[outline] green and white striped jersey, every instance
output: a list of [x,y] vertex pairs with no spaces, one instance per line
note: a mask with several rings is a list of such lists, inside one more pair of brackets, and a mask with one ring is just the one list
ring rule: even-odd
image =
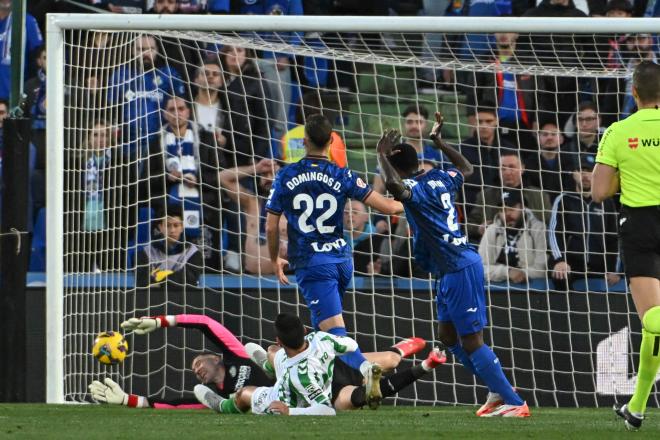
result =
[[357,343],[349,337],[340,337],[320,331],[308,334],[305,338],[309,345],[308,349],[289,359],[283,349],[277,353],[274,360],[277,379],[276,387],[278,394],[278,400],[284,402],[291,408],[304,408],[318,404],[332,406],[332,381],[335,356],[355,351],[358,347]]

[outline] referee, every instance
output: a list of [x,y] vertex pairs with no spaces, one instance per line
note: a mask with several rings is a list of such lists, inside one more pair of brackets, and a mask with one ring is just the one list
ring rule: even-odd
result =
[[642,338],[637,381],[633,396],[627,404],[615,407],[616,414],[624,419],[625,426],[632,431],[641,427],[648,398],[660,365],[660,109],[660,66],[646,60],[638,65],[633,74],[632,93],[637,105],[638,111],[627,118],[611,125],[604,134],[599,146],[593,175],[592,198],[596,203],[612,196],[621,188],[621,212],[619,220],[620,249],[634,302],[642,324]]

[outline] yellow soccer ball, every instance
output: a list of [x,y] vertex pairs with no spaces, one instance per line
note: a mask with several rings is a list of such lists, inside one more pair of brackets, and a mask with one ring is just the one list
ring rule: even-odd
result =
[[107,331],[99,334],[95,339],[92,351],[93,356],[102,363],[110,365],[122,362],[125,358],[128,352],[128,344],[124,337],[121,333],[113,331]]

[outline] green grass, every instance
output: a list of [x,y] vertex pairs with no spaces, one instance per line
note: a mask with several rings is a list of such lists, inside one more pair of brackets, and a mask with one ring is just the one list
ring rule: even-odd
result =
[[397,407],[384,407],[377,411],[364,410],[340,413],[337,417],[296,417],[237,415],[218,415],[209,411],[140,410],[114,406],[82,405],[0,404],[0,439],[22,438],[57,439],[111,439],[118,438],[135,440],[154,439],[240,439],[296,439],[311,438],[337,440],[350,438],[369,439],[399,439],[463,438],[476,440],[525,439],[619,439],[631,434],[638,439],[660,439],[660,410],[650,410],[641,432],[628,434],[620,421],[607,409],[534,409],[531,419],[481,419],[474,416],[474,407]]

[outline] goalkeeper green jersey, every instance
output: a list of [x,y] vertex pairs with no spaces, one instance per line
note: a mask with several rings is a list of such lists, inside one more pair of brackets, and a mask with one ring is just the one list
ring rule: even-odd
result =
[[619,170],[621,191],[621,203],[630,207],[640,207],[660,205],[660,109],[641,109],[627,118],[611,125],[604,134],[600,142],[596,162],[611,166]]
[[352,339],[347,337],[340,337],[320,331],[308,334],[305,338],[308,344],[307,349],[292,358],[288,358],[284,350],[279,351],[274,359],[276,374],[278,378],[275,387],[278,393],[278,400],[284,402],[291,408],[303,408],[318,404],[332,406],[332,381],[335,356],[355,351],[358,347],[356,342]]

